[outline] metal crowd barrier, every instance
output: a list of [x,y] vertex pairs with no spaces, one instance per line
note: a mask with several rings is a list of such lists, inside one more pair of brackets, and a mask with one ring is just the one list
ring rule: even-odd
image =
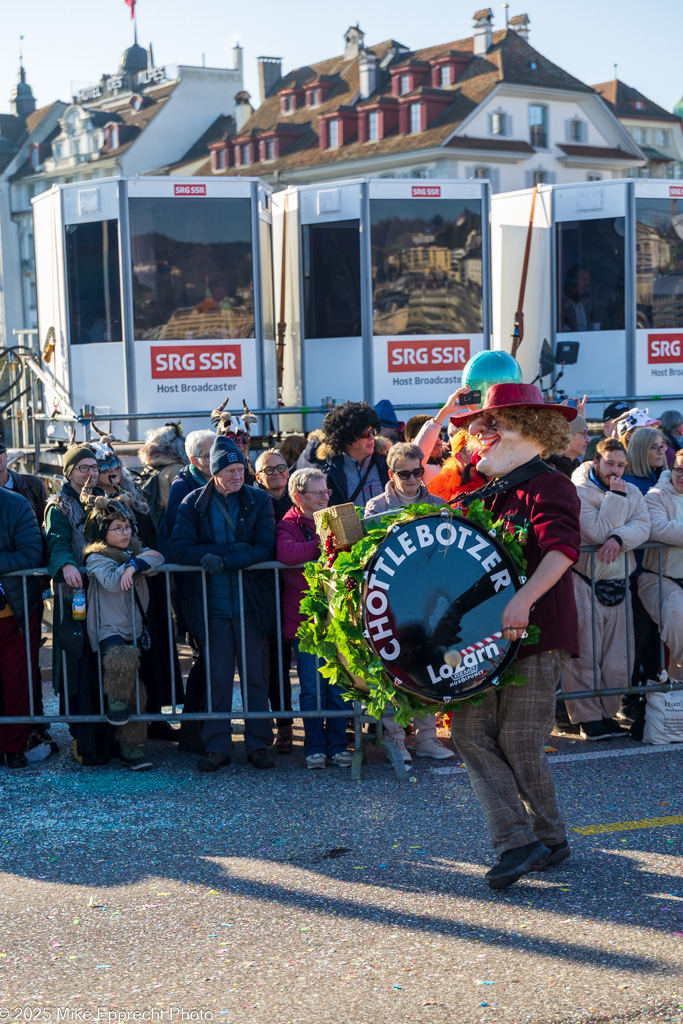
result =
[[[136,683],[136,713],[131,715],[131,720],[160,721],[205,721],[209,719],[291,719],[343,717],[353,719],[358,748],[362,724],[376,721],[365,713],[361,702],[349,702],[348,707],[338,710],[322,709],[320,677],[316,679],[316,709],[284,711],[284,679],[289,670],[282,660],[281,590],[278,570],[292,567],[273,561],[259,564],[238,572],[239,609],[244,610],[244,572],[271,571],[274,581],[280,706],[283,710],[250,711],[246,656],[247,646],[244,615],[240,614],[240,638],[244,678],[240,678],[243,707],[237,710],[221,711],[213,707],[211,679],[211,654],[208,631],[208,591],[206,573],[199,567],[165,564],[156,571],[165,575],[165,600],[171,676],[171,711],[167,713],[141,713],[139,679]],[[192,573],[201,573],[202,601],[205,629],[203,652],[206,670],[206,709],[195,713],[180,712],[176,698],[179,688],[176,676],[176,645],[171,588],[171,574]],[[0,716],[0,725],[106,722],[101,657],[97,650],[99,701],[99,714],[70,714],[67,653],[62,651],[60,691],[63,695],[63,714],[35,715],[30,635],[28,627],[25,631],[29,714],[22,716]],[[593,642],[593,689],[570,693],[558,693],[557,698],[562,701],[600,696],[664,692],[683,689],[683,682],[669,681],[631,687],[630,639],[633,628],[627,559],[625,574],[626,596],[622,604],[626,618],[626,645],[625,668],[628,685],[619,688],[603,689],[599,687],[599,669],[597,655]],[[29,622],[27,580],[32,577],[50,577],[46,568],[17,571],[6,575],[21,577],[25,622]],[[596,631],[595,558],[596,546],[584,546],[581,550],[590,554],[592,637]],[[668,545],[649,542],[635,550],[659,549],[659,595],[660,623],[663,598],[662,550]],[[72,613],[66,604],[64,585],[58,585],[54,597],[60,608],[60,621]],[[130,593],[132,633],[137,636],[136,623],[137,611],[132,586]],[[99,587],[94,584],[89,600],[94,596],[97,618],[99,622]],[[660,667],[664,667],[664,645],[660,637]],[[87,644],[87,624],[84,620],[83,627]],[[87,576],[87,569],[80,572]]]

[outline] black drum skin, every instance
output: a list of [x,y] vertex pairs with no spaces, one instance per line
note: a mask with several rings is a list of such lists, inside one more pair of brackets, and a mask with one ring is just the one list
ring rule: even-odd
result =
[[[516,656],[521,641],[512,642],[500,636],[502,611],[522,584],[517,568],[504,546],[486,530],[466,518],[445,512],[405,522],[389,533],[366,568],[362,597],[364,638],[394,679],[396,688],[410,693],[425,703],[438,703],[467,698],[494,686]],[[443,656],[450,647],[459,650],[463,659],[456,670],[446,663]]]

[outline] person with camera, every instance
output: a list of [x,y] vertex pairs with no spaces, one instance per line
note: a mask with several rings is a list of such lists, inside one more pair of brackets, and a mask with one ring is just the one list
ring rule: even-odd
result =
[[[616,438],[599,441],[593,463],[582,463],[572,476],[581,502],[580,521],[582,545],[599,545],[593,561],[595,585],[595,634],[592,627],[591,553],[582,553],[573,570],[574,592],[581,630],[580,657],[568,663],[563,675],[563,689],[565,693],[597,689],[617,688],[629,683],[634,657],[631,599],[627,577],[636,567],[633,550],[648,540],[650,533],[650,516],[639,488],[623,479],[628,457],[622,445]],[[566,701],[567,713],[580,738],[589,741],[607,740],[624,732],[613,718],[620,705],[620,696],[605,696]],[[598,675],[594,680],[594,650]]]

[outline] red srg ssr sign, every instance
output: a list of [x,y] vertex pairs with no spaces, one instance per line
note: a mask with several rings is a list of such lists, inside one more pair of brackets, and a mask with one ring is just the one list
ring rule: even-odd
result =
[[174,196],[207,196],[207,189],[205,184],[176,184],[174,187]]
[[412,186],[411,195],[415,198],[441,198],[441,186]]
[[670,186],[669,191],[669,195],[672,197],[678,197],[683,198],[683,186]]
[[655,334],[648,334],[648,363],[653,364],[660,363],[683,362],[683,333],[661,335]]
[[413,340],[403,339],[388,342],[388,371],[393,372],[409,372],[417,370],[433,371],[438,370],[454,370],[463,369],[470,356],[470,339],[449,340],[445,339]]
[[242,375],[240,346],[230,345],[196,345],[192,346],[151,347],[151,379],[171,379],[217,377],[234,377]]

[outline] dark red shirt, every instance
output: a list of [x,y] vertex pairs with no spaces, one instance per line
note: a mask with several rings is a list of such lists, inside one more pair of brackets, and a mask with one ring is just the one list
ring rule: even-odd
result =
[[[551,550],[560,550],[575,563],[578,559],[581,540],[579,519],[580,503],[575,486],[569,479],[557,470],[542,472],[505,492],[487,500],[486,505],[496,518],[508,519],[516,526],[528,525],[528,535],[523,551],[527,564],[527,579],[533,575],[545,555]],[[560,649],[570,650],[574,656],[579,656],[579,641],[578,620],[570,568],[557,583],[539,599],[530,614],[530,623],[537,626],[540,631],[539,643],[520,647],[519,660],[547,650]]]

